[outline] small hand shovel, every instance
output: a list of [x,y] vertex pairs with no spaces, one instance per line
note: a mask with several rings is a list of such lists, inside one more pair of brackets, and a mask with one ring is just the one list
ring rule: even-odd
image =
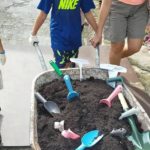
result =
[[77,97],[79,97],[79,93],[77,93],[77,92],[73,90],[72,86],[69,75],[65,75],[64,78],[65,83],[69,92],[67,96],[67,99],[70,101]]
[[111,135],[122,138],[123,140],[123,136],[124,138],[127,132],[126,129],[122,128],[118,128],[120,129],[113,129],[110,133]]
[[82,69],[83,65],[89,64],[89,62],[88,61],[84,59],[74,58],[70,58],[70,61],[75,63],[79,66],[80,72],[80,81],[84,80],[83,79]]
[[89,133],[84,134],[84,135],[81,140],[81,142],[82,144],[77,148],[74,150],[85,150],[83,149],[88,148],[94,146],[96,144],[102,139],[104,135],[102,134],[100,134],[99,130],[95,130],[91,131],[87,132]]
[[[118,73],[126,73],[127,71],[128,70],[124,67],[110,64],[101,64],[100,67],[101,69],[105,69],[108,70],[108,74],[109,78],[113,78],[117,77]],[[116,84],[115,82],[108,82],[108,83],[111,87],[115,88]]]
[[60,113],[60,110],[58,106],[55,102],[51,101],[47,101],[47,100],[43,98],[45,97],[42,97],[40,93],[36,92],[35,95],[35,96],[39,102],[43,103],[44,104],[44,108],[51,114],[54,113],[58,113],[56,114]]
[[[150,150],[150,131],[148,131],[140,133],[138,130],[134,120],[133,116],[128,116],[130,117],[127,117],[132,130],[132,134],[131,135],[127,137],[129,141],[131,141],[135,147],[135,150]],[[122,93],[119,93],[118,96],[122,105],[124,111],[127,111],[129,108],[125,99]]]
[[[131,135],[127,137],[129,141],[131,141],[135,147],[135,150],[150,150],[150,131],[148,131],[140,133],[138,130],[134,119],[133,116],[128,116],[127,118],[132,130],[132,134]],[[118,95],[119,99],[124,111],[125,111],[125,112],[129,110],[128,104],[127,103],[121,91]],[[124,84],[123,79],[124,78],[118,77],[117,78],[113,78],[109,79],[108,83],[109,82],[113,82],[115,81],[118,83],[116,84],[122,85]]]
[[76,139],[80,138],[80,135],[77,134],[72,131],[70,130],[72,129],[67,129],[69,130],[63,130],[61,133],[61,134],[64,138],[76,140]]
[[49,61],[50,64],[53,68],[59,77],[63,77],[63,73],[62,72],[54,61],[50,60],[52,61]]
[[122,91],[122,86],[120,85],[118,85],[115,89],[110,95],[107,99],[104,99],[100,100],[100,103],[104,103],[105,104],[109,107],[113,106],[112,105],[112,102],[114,99],[118,94],[119,93]]
[[126,110],[128,111],[123,112],[119,118],[119,120],[123,120],[121,119],[134,115],[138,115],[140,111],[141,110],[137,107],[133,107],[133,108]]

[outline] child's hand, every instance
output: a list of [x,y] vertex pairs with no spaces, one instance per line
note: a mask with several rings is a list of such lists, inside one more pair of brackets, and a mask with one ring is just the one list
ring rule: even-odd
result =
[[31,35],[30,35],[29,39],[29,43],[30,43],[34,46],[35,43],[37,43],[38,45],[39,41],[36,35],[35,36]]
[[1,53],[0,54],[0,64],[3,65],[5,64],[6,60],[5,52]]
[[98,35],[96,35],[89,41],[91,41],[91,45],[92,44],[95,49],[97,45],[101,44],[102,39],[103,38],[98,36]]

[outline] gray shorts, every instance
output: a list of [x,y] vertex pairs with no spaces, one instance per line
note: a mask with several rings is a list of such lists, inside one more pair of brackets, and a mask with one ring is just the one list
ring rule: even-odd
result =
[[123,40],[127,37],[131,39],[143,39],[143,38],[145,34],[145,28],[147,24],[148,20],[148,15],[147,4],[146,2],[140,5],[130,5],[120,2],[117,0],[112,0],[112,4],[109,16],[108,16],[104,29],[104,38],[111,41],[112,42],[116,42],[125,41]]

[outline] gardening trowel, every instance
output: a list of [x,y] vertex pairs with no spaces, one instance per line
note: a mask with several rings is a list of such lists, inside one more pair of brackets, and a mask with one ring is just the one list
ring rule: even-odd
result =
[[[131,141],[135,147],[135,150],[150,150],[150,131],[147,131],[140,133],[138,130],[134,119],[133,116],[128,116],[127,118],[129,123],[132,130],[132,134],[131,135],[127,137],[129,141]],[[125,111],[125,112],[129,110],[128,104],[127,103],[121,91],[118,95],[119,99],[124,111]],[[111,81],[115,81],[116,79],[117,84],[124,85],[123,78],[119,77],[118,76],[115,80],[115,78],[111,79]]]
[[77,93],[77,92],[73,90],[72,86],[69,75],[65,75],[64,78],[65,83],[69,92],[67,96],[67,99],[70,101],[77,97],[79,97],[79,93]]
[[128,111],[123,112],[119,118],[119,120],[123,120],[122,119],[127,117],[130,116],[134,115],[138,115],[140,111],[138,107],[133,107],[133,108],[126,110]]
[[61,133],[61,134],[64,138],[71,139],[75,140],[80,138],[80,135],[79,135],[74,132],[70,130],[72,129],[67,129],[69,130],[63,130]]
[[118,128],[120,129],[114,129],[109,133],[113,136],[120,137],[120,138],[124,138],[127,132],[126,129],[122,128]]
[[106,79],[106,83],[112,87],[115,88],[116,85],[121,84],[121,86],[123,82],[123,78],[119,76],[118,77],[114,77]]
[[[150,150],[150,131],[148,131],[140,133],[138,130],[134,119],[133,116],[128,116],[130,117],[127,117],[129,123],[132,130],[132,134],[131,135],[127,137],[129,141],[131,141],[135,147],[135,150]],[[119,93],[118,96],[124,111],[127,111],[129,108],[125,99],[122,93]]]
[[54,61],[50,60],[52,61],[49,61],[50,64],[53,68],[59,77],[63,77],[63,73],[62,72]]
[[81,145],[77,148],[74,150],[84,150],[86,148],[92,147],[93,146],[99,142],[103,137],[104,135],[99,132],[99,130],[94,130],[90,131],[88,133],[84,134],[82,138],[81,139]]
[[62,72],[56,64],[56,62],[55,64],[52,60],[49,62],[50,64],[53,68],[59,77],[63,77],[64,80],[66,85],[69,92],[67,96],[67,99],[70,101],[77,97],[79,97],[79,95],[75,90],[74,92],[72,86],[69,75],[63,75],[63,73]]
[[[120,72],[125,73],[127,72],[127,69],[124,67],[116,65],[108,64],[101,64],[100,67],[101,69],[105,69],[108,70],[108,74],[109,78],[113,78],[117,77],[118,73],[122,73]],[[111,87],[115,88],[116,84],[115,82],[112,82],[108,83]]]
[[84,59],[74,58],[70,58],[70,61],[75,63],[79,66],[80,72],[80,81],[84,80],[83,79],[82,69],[83,65],[89,64],[89,62],[88,61]]
[[58,113],[56,114],[60,113],[60,110],[58,106],[55,102],[51,101],[48,101],[42,96],[41,95],[38,91],[37,93],[36,91],[35,96],[39,102],[43,103],[44,104],[44,108],[51,114],[54,113]]
[[107,99],[102,99],[101,98],[100,103],[104,103],[105,104],[109,107],[111,107],[112,106],[112,102],[114,99],[118,94],[119,93],[122,91],[122,86],[120,85],[118,85],[115,89],[110,95]]

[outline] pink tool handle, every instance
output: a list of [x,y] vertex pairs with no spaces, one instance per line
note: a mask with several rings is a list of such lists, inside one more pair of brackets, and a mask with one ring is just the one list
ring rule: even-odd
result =
[[77,134],[73,132],[69,129],[67,130],[62,131],[61,135],[66,138],[75,140],[81,137]]
[[100,100],[100,103],[104,103],[110,107],[111,107],[111,103],[114,98],[122,91],[122,86],[120,85],[119,84],[107,99],[104,99]]
[[107,99],[107,101],[111,102],[122,90],[122,86],[120,85],[118,85],[115,89],[110,95]]

